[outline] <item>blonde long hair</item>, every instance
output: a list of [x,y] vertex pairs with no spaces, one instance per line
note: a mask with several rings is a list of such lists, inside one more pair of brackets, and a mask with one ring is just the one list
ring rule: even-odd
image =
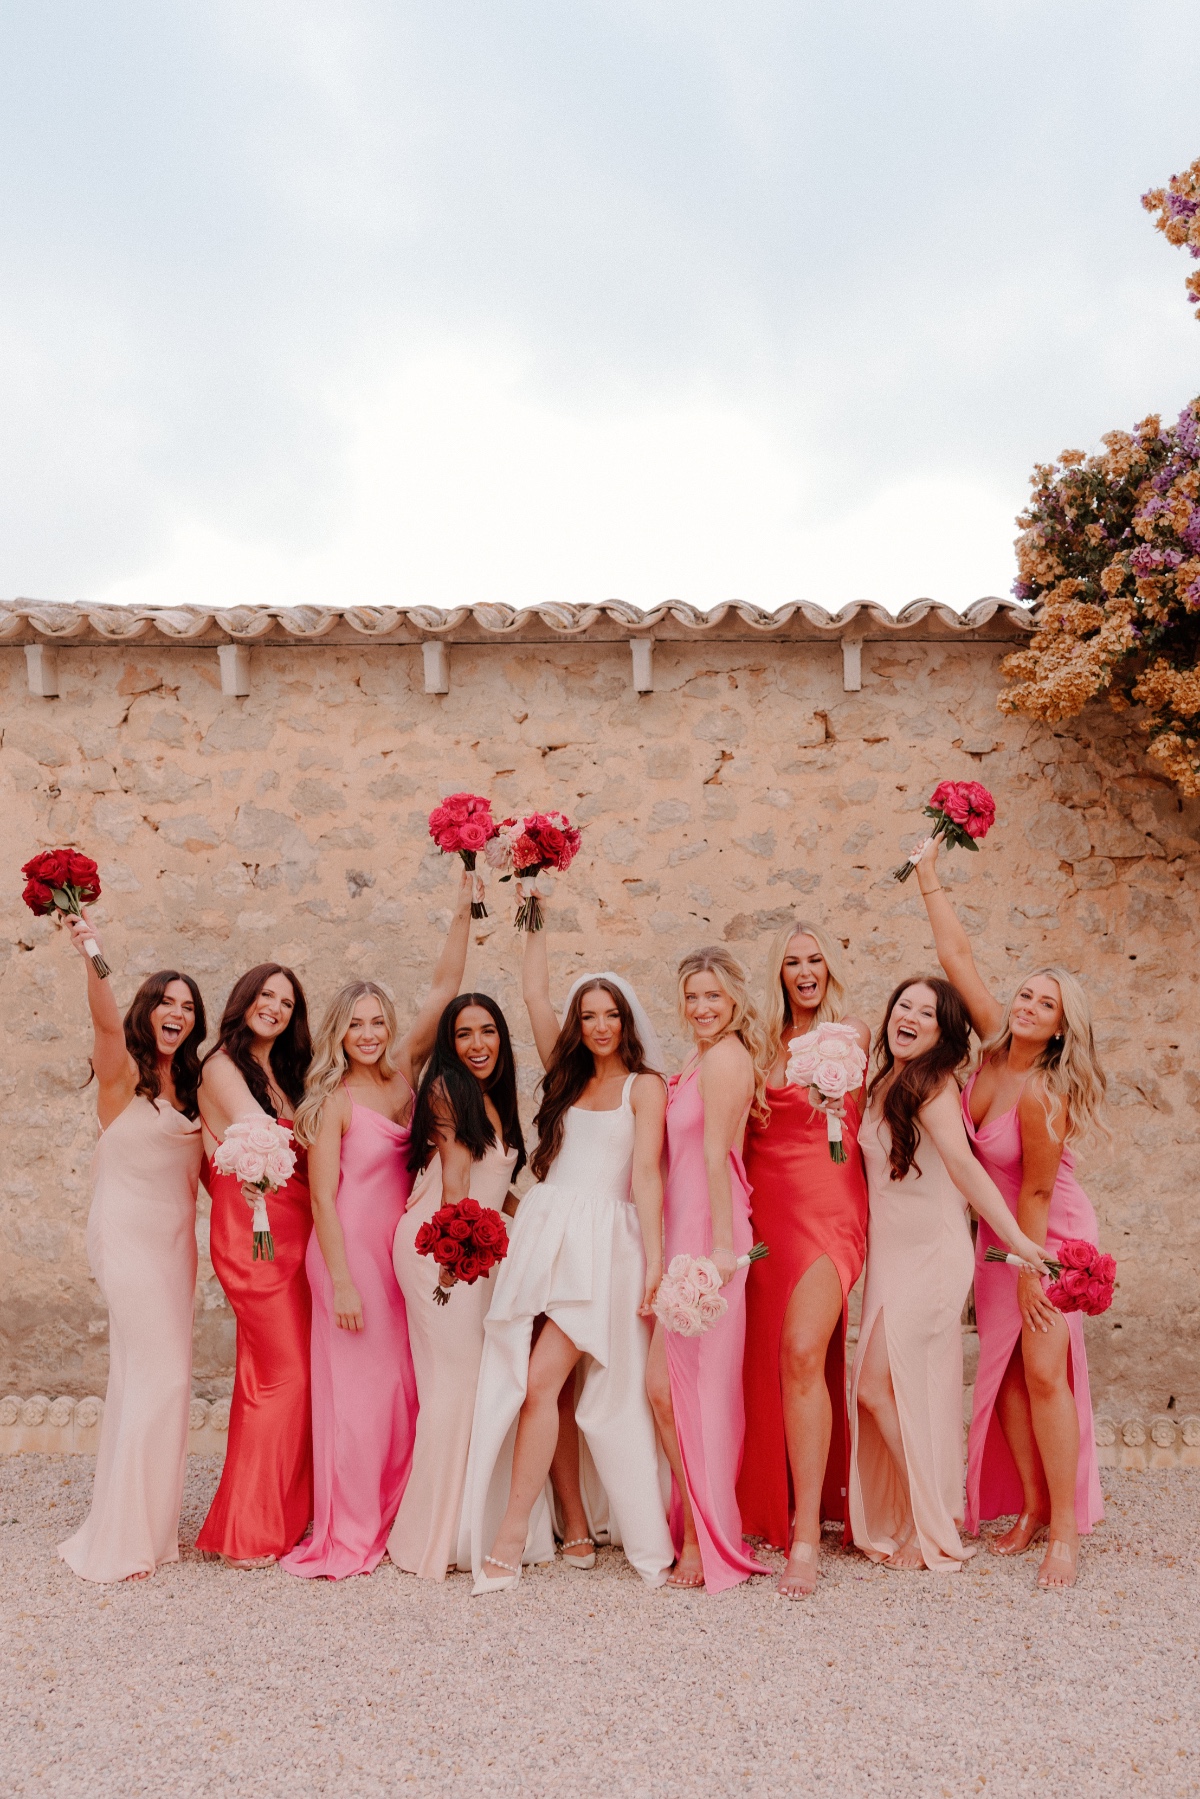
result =
[[768,955],[767,984],[762,1016],[766,1039],[764,1052],[765,1070],[769,1074],[781,1051],[786,1030],[799,1021],[791,1019],[789,1002],[783,981],[782,970],[789,944],[797,935],[806,934],[814,939],[826,964],[828,976],[826,993],[812,1020],[813,1028],[820,1023],[838,1023],[846,1016],[847,1000],[840,946],[824,927],[798,916],[781,927],[772,941]]
[[356,980],[344,985],[330,1003],[313,1041],[313,1053],[305,1083],[304,1096],[296,1112],[293,1124],[294,1135],[300,1143],[310,1147],[316,1140],[325,1103],[337,1089],[346,1076],[348,1064],[343,1042],[359,999],[370,996],[378,1000],[389,1031],[388,1041],[377,1065],[384,1076],[390,1079],[397,1071],[398,1029],[394,1001],[387,989],[372,980]]
[[1006,1053],[1012,1043],[1011,1014],[1018,993],[1029,980],[1040,977],[1053,979],[1061,989],[1062,1029],[1051,1038],[1035,1065],[1043,1077],[1045,1110],[1051,1135],[1058,1138],[1052,1121],[1058,1102],[1066,1118],[1065,1139],[1068,1143],[1085,1138],[1094,1127],[1105,1128],[1099,1116],[1108,1085],[1095,1048],[1090,1003],[1083,985],[1070,971],[1059,965],[1047,965],[1024,976],[1014,989],[1006,1009],[1005,1022],[981,1047],[981,1062]]
[[711,973],[733,1003],[733,1015],[727,1033],[736,1035],[748,1052],[753,1063],[754,1093],[752,1108],[756,1115],[764,1113],[766,1074],[763,1063],[765,1036],[763,1023],[750,995],[748,974],[741,962],[721,945],[711,945],[691,952],[682,959],[678,968],[678,1001],[681,1020],[686,1024],[685,985],[690,976],[700,973]]

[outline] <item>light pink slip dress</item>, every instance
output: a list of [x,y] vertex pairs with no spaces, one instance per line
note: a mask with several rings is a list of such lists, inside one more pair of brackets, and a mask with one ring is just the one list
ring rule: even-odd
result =
[[[732,1587],[751,1575],[771,1572],[753,1558],[744,1542],[736,1489],[743,1451],[745,1420],[742,1377],[746,1321],[746,1268],[720,1289],[729,1310],[711,1329],[692,1339],[664,1330],[675,1425],[702,1556],[706,1588],[711,1594]],[[708,1256],[712,1247],[712,1219],[703,1141],[704,1113],[696,1069],[671,1081],[666,1123],[668,1166],[664,1194],[664,1255],[667,1266],[675,1255]],[[729,1161],[732,1192],[734,1249],[739,1256],[748,1252],[752,1243],[748,1185],[740,1154],[731,1150]],[[682,1506],[677,1492],[673,1492],[671,1526],[677,1553],[682,1545]]]
[[393,1272],[392,1243],[413,1183],[407,1168],[410,1130],[352,1100],[352,1121],[342,1138],[340,1179],[336,1200],[350,1273],[363,1305],[363,1329],[355,1333],[338,1327],[333,1313],[333,1284],[314,1229],[308,1244],[306,1267],[312,1294],[311,1350],[314,1477],[313,1533],[282,1560],[284,1569],[296,1576],[338,1578],[371,1572],[380,1562],[410,1474],[417,1413],[417,1397],[405,1302]]
[[[1017,1271],[1006,1264],[985,1262],[988,1246],[1004,1247],[987,1224],[979,1221],[974,1282],[979,1358],[968,1447],[966,1529],[976,1534],[980,1522],[1021,1512],[1024,1501],[1020,1478],[994,1408],[999,1388],[1023,1328],[1017,1301]],[[1079,1421],[1079,1454],[1076,1487],[1076,1519],[1079,1532],[1088,1534],[1103,1517],[1103,1500],[1098,1471],[1082,1313],[1064,1314],[1070,1337],[1068,1371]],[[961,1097],[964,1121],[976,1155],[1015,1215],[1022,1177],[1022,1142],[1017,1107],[978,1128],[971,1117],[970,1100],[977,1075],[971,1076]],[[1097,1241],[1097,1219],[1090,1201],[1076,1179],[1070,1148],[1063,1153],[1050,1203],[1046,1247],[1051,1256],[1065,1237]]]

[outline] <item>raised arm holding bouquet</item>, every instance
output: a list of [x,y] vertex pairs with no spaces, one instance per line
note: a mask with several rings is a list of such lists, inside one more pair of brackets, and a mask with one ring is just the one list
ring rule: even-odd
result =
[[473,919],[487,918],[482,877],[477,871],[477,857],[498,834],[498,828],[492,816],[490,799],[463,791],[446,796],[429,815],[429,833],[443,854],[459,854],[471,878],[471,899],[470,914]]
[[55,915],[83,921],[87,929],[73,932],[73,939],[88,955],[99,978],[106,978],[110,972],[82,908],[100,897],[101,890],[96,862],[80,852],[67,848],[41,852],[24,865],[21,872],[27,878],[22,900],[35,916]]
[[[1024,1232],[1046,1248],[1047,1259],[1063,1265],[1072,1239],[1091,1249],[1097,1238],[1096,1214],[1074,1174],[1073,1148],[1097,1118],[1106,1086],[1096,1053],[1086,993],[1074,974],[1058,965],[1043,966],[1022,979],[1006,1003],[995,997],[976,968],[971,943],[938,879],[939,845],[936,837],[924,846],[916,869],[942,967],[966,1003],[983,1045],[980,1065],[961,1095],[964,1120],[976,1156],[1000,1189]],[[980,1350],[967,1469],[967,1526],[1017,1511],[1017,1524],[994,1543],[998,1553],[1015,1555],[1048,1530],[1049,1546],[1038,1577],[1041,1586],[1071,1586],[1076,1578],[1079,1532],[1088,1533],[1103,1515],[1081,1313],[1064,1314],[1035,1276],[994,1261],[999,1239],[981,1221],[977,1243],[975,1294]]]
[[[978,782],[943,781],[938,784],[922,811],[934,823],[934,838],[949,847],[960,847],[973,851],[978,851],[978,844],[987,834],[995,820],[995,802],[989,791]],[[928,849],[930,840],[926,840],[892,873],[898,882],[906,881]]]

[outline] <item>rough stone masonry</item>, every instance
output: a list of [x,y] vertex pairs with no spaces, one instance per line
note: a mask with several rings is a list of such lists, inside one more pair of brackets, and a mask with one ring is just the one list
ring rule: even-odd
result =
[[[938,778],[980,778],[995,792],[999,821],[978,856],[948,855],[943,878],[972,936],[984,976],[1005,992],[1026,968],[1057,960],[1081,973],[1092,996],[1110,1088],[1111,1141],[1091,1144],[1081,1164],[1121,1281],[1112,1312],[1087,1324],[1097,1406],[1179,1417],[1200,1407],[1196,1154],[1200,1131],[1200,1016],[1196,1003],[1200,814],[1147,766],[1130,726],[1102,707],[1053,729],[996,711],[1000,659],[1029,628],[1022,610],[991,600],[960,616],[921,602],[895,618],[866,605],[832,617],[818,610],[572,608],[148,612],[21,604],[0,607],[0,777],[4,810],[0,1214],[0,1392],[103,1393],[107,1318],[83,1249],[95,1122],[83,977],[61,934],[21,908],[19,864],[41,847],[73,841],[98,859],[106,893],[97,911],[121,1004],[150,969],[175,964],[197,975],[213,1021],[237,972],[270,957],[297,967],[315,1013],[344,978],[367,973],[391,983],[405,1017],[423,991],[458,874],[428,843],[425,816],[443,792],[465,787],[492,794],[498,814],[553,805],[585,827],[584,849],[552,903],[550,953],[559,992],[580,969],[611,966],[631,976],[680,1056],[673,966],[687,947],[727,941],[760,978],[771,933],[792,914],[820,918],[845,945],[853,1006],[874,1025],[893,982],[933,965],[921,898],[888,872],[923,831],[919,808]],[[527,1106],[536,1068],[520,996],[511,888],[491,884],[466,979],[497,994],[514,1026]],[[230,1391],[234,1322],[207,1259],[201,1218],[194,1389],[208,1399]]]

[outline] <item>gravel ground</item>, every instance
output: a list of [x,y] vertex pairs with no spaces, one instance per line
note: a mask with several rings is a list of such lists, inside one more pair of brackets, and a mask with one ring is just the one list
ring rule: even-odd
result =
[[[1003,1564],[983,1553],[958,1576],[877,1571],[853,1553],[829,1555],[816,1601],[788,1606],[765,1579],[721,1597],[647,1591],[611,1550],[589,1576],[548,1568],[528,1572],[518,1593],[471,1602],[465,1576],[433,1587],[390,1569],[334,1586],[270,1572],[236,1574],[191,1556],[147,1582],[100,1588],[77,1580],[52,1552],[86,1512],[93,1466],[87,1458],[15,1456],[0,1460],[1,1769],[7,1794],[120,1795],[494,1795],[855,1795],[1200,1794],[1198,1549],[1200,1477],[1189,1471],[1104,1475],[1109,1518],[1087,1548],[1080,1584],[1070,1596],[1036,1593],[1034,1556]],[[214,1461],[190,1462],[183,1539],[193,1540],[220,1470]]]

